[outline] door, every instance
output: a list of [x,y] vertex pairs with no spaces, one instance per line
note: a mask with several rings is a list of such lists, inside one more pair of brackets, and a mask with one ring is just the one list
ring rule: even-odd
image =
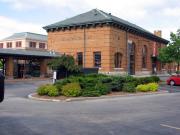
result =
[[135,73],[135,44],[133,43],[131,44],[129,44],[129,73],[130,75],[134,75]]

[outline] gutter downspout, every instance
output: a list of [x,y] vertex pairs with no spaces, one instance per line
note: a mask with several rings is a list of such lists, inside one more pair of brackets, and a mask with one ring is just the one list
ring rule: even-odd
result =
[[129,55],[129,51],[128,38],[128,32],[127,34],[128,30],[126,30],[126,47],[127,51],[126,49],[127,62],[127,74],[130,75],[130,64],[129,63],[130,59]]
[[84,26],[84,51],[83,55],[84,53],[83,60],[83,68],[85,68],[86,64],[86,30]]

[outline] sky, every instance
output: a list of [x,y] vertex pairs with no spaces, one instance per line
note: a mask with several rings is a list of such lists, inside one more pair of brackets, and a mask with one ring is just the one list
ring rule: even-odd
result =
[[154,30],[162,30],[162,34],[163,38],[169,39],[170,32],[176,32],[177,29],[180,28],[180,0],[0,0],[0,40],[15,33],[22,32],[32,32],[42,34],[47,34],[45,30],[42,27],[77,15],[91,10],[96,8],[112,14],[118,17],[126,20],[139,26],[140,26],[153,33]]

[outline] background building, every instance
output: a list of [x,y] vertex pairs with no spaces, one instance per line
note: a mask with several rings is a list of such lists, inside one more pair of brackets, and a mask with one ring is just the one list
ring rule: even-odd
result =
[[24,33],[16,33],[11,36],[4,39],[0,41],[0,58],[3,63],[3,71],[5,74],[7,78],[22,78],[46,76],[48,74],[47,65],[47,61],[53,57],[59,56],[54,52],[50,51],[47,51],[47,36],[45,35],[35,34],[37,33],[22,32]]
[[16,33],[11,36],[6,38],[2,40],[0,40],[0,48],[7,48],[24,49],[41,49],[39,50],[47,49],[47,37],[48,36],[39,34],[27,32],[23,32],[21,33]]
[[121,19],[110,14],[97,9],[93,9],[93,10],[59,22],[49,25],[43,28],[48,32],[48,50],[55,50],[58,52],[68,54],[73,56],[77,60],[77,64],[85,68],[90,68],[95,67],[99,68],[99,72],[111,74],[126,74],[137,75],[157,73],[162,73],[162,69],[166,68],[158,61],[157,62],[158,48],[165,47],[168,41],[162,38],[161,37],[161,31],[157,31],[153,34],[146,30],[138,26],[127,21]]

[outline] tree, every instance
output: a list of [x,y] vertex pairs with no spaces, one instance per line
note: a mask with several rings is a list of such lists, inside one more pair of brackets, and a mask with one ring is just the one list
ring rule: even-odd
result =
[[54,70],[61,70],[61,69],[65,70],[66,74],[66,78],[69,72],[70,73],[76,73],[80,72],[80,68],[77,66],[73,57],[74,56],[66,55],[62,55],[62,56],[52,59],[48,64],[48,66],[52,68]]
[[160,49],[159,57],[158,58],[161,62],[165,63],[169,63],[173,62],[177,63],[177,71],[179,74],[180,64],[180,29],[178,29],[176,34],[172,33],[170,35],[170,42],[166,48],[164,48]]

